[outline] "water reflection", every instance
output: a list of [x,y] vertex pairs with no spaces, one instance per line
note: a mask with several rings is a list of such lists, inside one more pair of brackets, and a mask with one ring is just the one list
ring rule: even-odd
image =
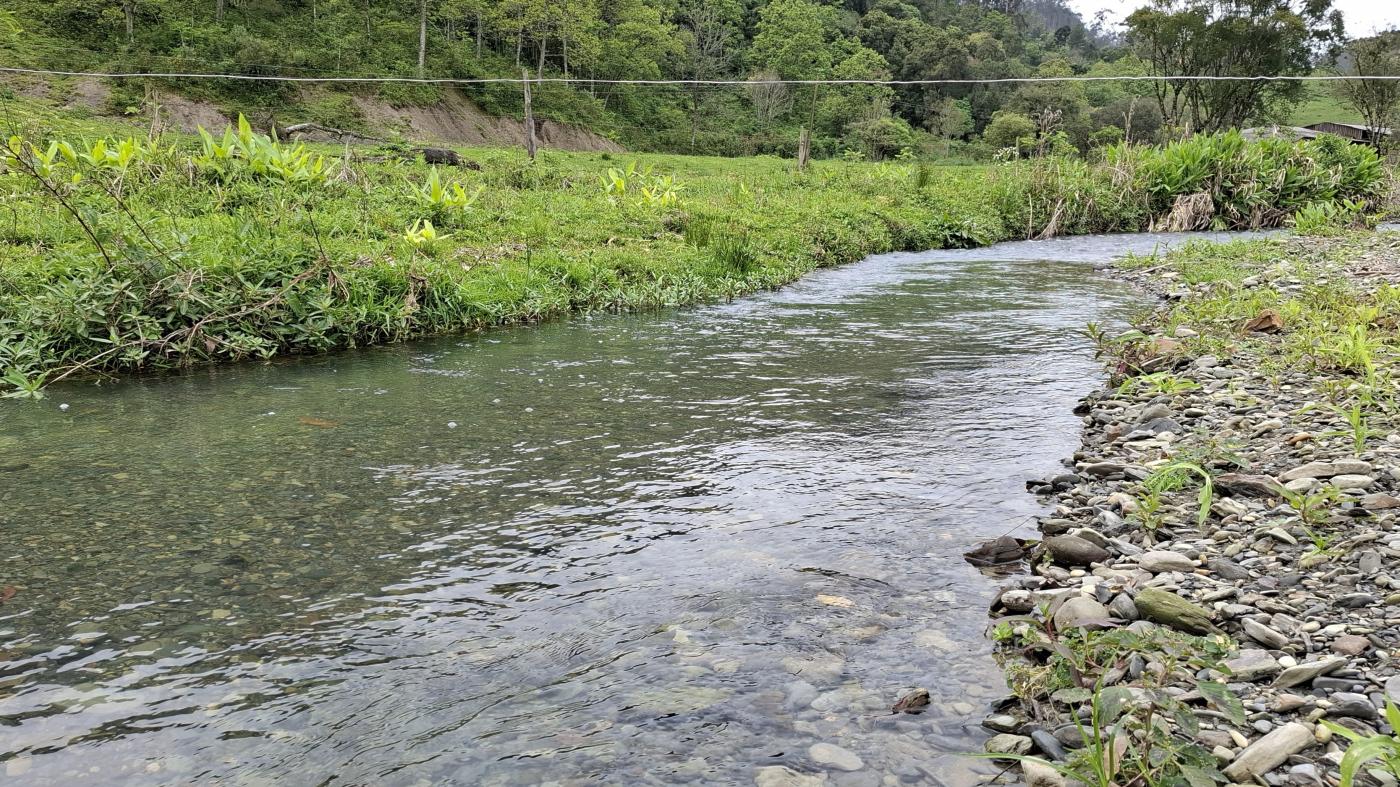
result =
[[[1077,439],[1069,404],[1091,386],[1097,371],[1079,331],[1085,321],[1122,315],[1127,298],[1085,265],[1129,244],[1148,251],[1157,240],[1145,237],[887,256],[816,274],[791,288],[738,303],[635,317],[602,316],[473,337],[60,391],[46,403],[0,406],[0,509],[5,531],[0,580],[19,589],[0,609],[0,757],[13,784],[536,784],[752,783],[756,768],[780,764],[816,773],[809,746],[834,742],[862,760],[858,771],[832,773],[833,784],[959,783],[974,765],[949,754],[977,746],[976,719],[1002,689],[978,634],[992,585],[955,557],[971,542],[1015,528],[1038,510],[1022,489],[1024,477],[1050,471]],[[887,709],[901,692],[920,685],[934,693],[929,714],[892,717]]]

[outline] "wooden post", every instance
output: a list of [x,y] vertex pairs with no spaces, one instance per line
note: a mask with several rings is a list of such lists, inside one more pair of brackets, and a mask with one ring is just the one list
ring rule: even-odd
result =
[[528,69],[522,71],[524,76],[523,83],[525,140],[526,150],[529,158],[532,162],[536,156],[536,142],[529,74]]
[[798,168],[799,172],[805,171],[808,165],[810,157],[810,132],[805,126],[800,129],[797,157]]

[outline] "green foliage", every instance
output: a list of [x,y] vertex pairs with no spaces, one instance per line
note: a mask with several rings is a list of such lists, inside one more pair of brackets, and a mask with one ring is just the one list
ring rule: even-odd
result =
[[440,243],[449,239],[451,235],[438,233],[431,221],[419,219],[404,234],[404,240],[416,249],[429,254],[435,253]]
[[1367,442],[1372,438],[1384,436],[1385,432],[1370,427],[1370,415],[1359,398],[1344,406],[1332,404],[1327,406],[1346,423],[1346,428],[1323,433],[1322,437],[1349,437],[1352,441],[1352,447],[1355,453],[1359,454],[1365,450]]
[[[779,284],[818,266],[839,264],[889,250],[978,246],[1014,237],[1140,228],[1144,221],[1136,180],[1105,164],[1054,157],[991,168],[938,168],[903,157],[881,163],[820,161],[800,175],[781,159],[762,157],[740,161],[634,155],[626,166],[600,169],[600,155],[545,152],[532,162],[515,151],[472,150],[482,172],[454,174],[391,157],[328,159],[329,148],[285,143],[253,131],[247,120],[221,138],[203,132],[197,140],[96,137],[92,142],[15,136],[0,149],[0,208],[13,219],[0,225],[0,388],[17,391],[62,378],[351,347],[599,308],[618,309],[719,298]],[[1351,358],[1375,341],[1319,329],[1301,352]],[[1184,391],[1187,382],[1163,375],[1132,384],[1166,392]]]
[[1300,235],[1329,236],[1340,234],[1344,229],[1365,223],[1365,202],[1358,200],[1345,199],[1338,201],[1316,202],[1306,204],[1293,215],[1292,222],[1295,231]]
[[[1303,75],[1309,73],[1313,65],[1311,55],[1319,45],[1342,40],[1344,34],[1340,14],[1332,13],[1328,2],[1297,4],[1287,0],[1255,0],[1245,5],[1187,0],[1155,0],[1132,13],[1126,20],[1128,40],[1153,74],[1191,76]],[[1301,97],[1300,83],[1281,81],[1254,83],[1242,91],[1237,83],[1192,79],[1163,83],[1156,90],[1156,100],[1169,126],[1209,133],[1246,125],[1249,120],[1265,117]]]
[[747,235],[730,232],[711,237],[708,246],[715,262],[724,269],[742,275],[748,275],[758,266],[759,257],[751,245]]
[[287,145],[268,135],[254,132],[246,118],[240,113],[236,130],[227,127],[221,140],[217,140],[206,130],[201,127],[199,133],[203,145],[202,153],[193,160],[199,169],[213,174],[216,179],[226,183],[241,178],[261,179],[291,184],[320,184],[325,182],[328,174],[327,162],[324,156],[314,153],[301,144]]
[[1178,377],[1167,372],[1158,372],[1129,378],[1119,385],[1119,392],[1131,394],[1145,390],[1161,394],[1174,395],[1199,389],[1199,384],[1192,380]]
[[1324,524],[1329,515],[1329,507],[1339,501],[1340,493],[1335,487],[1324,486],[1314,491],[1294,491],[1283,487],[1281,493],[1287,503],[1298,515],[1301,525],[1319,554],[1328,550],[1328,537],[1318,529]]
[[1207,468],[1198,463],[1185,460],[1178,460],[1157,468],[1144,484],[1150,493],[1157,494],[1185,487],[1193,477],[1199,481],[1200,485],[1197,497],[1197,514],[1198,524],[1204,525],[1209,516],[1214,495],[1213,476]]
[[415,200],[427,210],[437,221],[451,220],[470,209],[485,189],[481,186],[469,194],[460,183],[444,184],[437,166],[430,170],[424,185],[413,190],[412,194]]
[[603,193],[612,204],[618,204],[631,193],[636,196],[635,204],[640,207],[661,208],[674,208],[680,205],[679,193],[684,187],[673,174],[662,175],[655,172],[652,166],[641,166],[635,159],[624,168],[609,168],[599,178]]
[[1385,717],[1391,728],[1391,734],[1376,733],[1365,735],[1328,720],[1322,720],[1322,724],[1334,733],[1341,736],[1350,742],[1341,762],[1340,775],[1340,787],[1354,787],[1357,776],[1368,763],[1379,761],[1380,769],[1394,778],[1400,778],[1400,710],[1387,697]]
[[[1213,638],[1191,637],[1164,629],[1141,634],[1125,629],[1089,633],[1078,629],[1060,636],[1052,631],[1041,632],[1025,646],[1033,650],[1043,649],[1051,653],[1041,672],[1061,676],[1050,684],[1087,688],[1091,691],[1086,716],[1073,716],[1082,743],[1065,762],[995,752],[985,756],[1000,759],[1035,762],[1050,768],[1072,781],[1096,787],[1116,787],[1124,784],[1209,785],[1227,782],[1211,753],[1193,739],[1200,727],[1193,709],[1165,689],[1173,678],[1189,678],[1204,699],[1235,726],[1245,724],[1245,707],[1223,682],[1196,679],[1194,673],[1204,669],[1222,671],[1221,661],[1228,652],[1227,643]],[[1121,664],[1135,653],[1163,665],[1154,682],[1140,688],[1106,684],[1091,677],[1112,665]]]
[[[892,0],[844,5],[814,0],[637,0],[567,3],[538,0],[442,0],[422,4],[410,3],[244,3],[173,0],[96,4],[67,0],[13,0],[0,15],[0,49],[7,64],[50,67],[60,52],[69,65],[137,72],[169,71],[178,64],[199,63],[202,70],[248,76],[377,75],[410,77],[424,74],[451,78],[518,77],[525,66],[547,78],[744,80],[752,77],[950,79],[1072,71],[1103,74],[1144,72],[1142,64],[1062,5],[1018,8],[974,3],[908,3]],[[1063,103],[1071,143],[1087,145],[1087,129],[1074,125],[1094,107],[1130,95],[1125,91],[938,84],[904,86],[846,85],[819,89],[747,87],[728,89],[544,83],[537,86],[533,111],[549,121],[580,124],[636,150],[666,150],[720,155],[791,154],[800,125],[810,129],[818,158],[849,147],[877,159],[907,146],[928,151],[932,141],[969,140],[1011,99],[1024,114]],[[260,126],[305,121],[381,134],[383,119],[357,102],[370,88],[165,79],[112,85],[110,112],[142,114],[160,94],[180,94],[246,113]],[[367,95],[395,107],[431,107],[453,97],[454,87],[384,82]],[[465,87],[468,96],[492,114],[519,117],[523,109],[519,87],[500,83]]]
[[1252,229],[1277,226],[1311,203],[1353,200],[1363,204],[1379,195],[1384,183],[1384,168],[1374,150],[1331,137],[1293,142],[1278,139],[1246,140],[1237,131],[1214,135],[1199,135],[1159,148],[1119,147],[1109,150],[1109,157],[1118,167],[1132,171],[1142,191],[1149,195],[1148,210],[1158,216],[1178,213],[1178,199],[1200,194],[1210,198],[1198,211],[1180,216],[1180,221],[1169,222],[1171,229]]
[[996,113],[983,133],[984,140],[998,149],[1014,149],[1019,151],[1032,145],[1037,131],[1035,123],[1030,117],[1014,112],[1002,111]]

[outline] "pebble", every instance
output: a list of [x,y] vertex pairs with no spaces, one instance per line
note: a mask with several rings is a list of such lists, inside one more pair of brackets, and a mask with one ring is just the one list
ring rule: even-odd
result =
[[1289,638],[1280,632],[1256,620],[1246,618],[1243,622],[1243,628],[1245,635],[1259,643],[1273,649],[1281,649],[1288,644]]
[[1273,685],[1279,688],[1287,688],[1311,682],[1317,677],[1339,669],[1345,663],[1345,659],[1338,657],[1325,657],[1315,661],[1305,662],[1285,669],[1275,680]]
[[1360,655],[1371,647],[1371,642],[1367,638],[1356,635],[1341,635],[1331,643],[1331,648],[1334,652],[1345,655],[1354,656]]

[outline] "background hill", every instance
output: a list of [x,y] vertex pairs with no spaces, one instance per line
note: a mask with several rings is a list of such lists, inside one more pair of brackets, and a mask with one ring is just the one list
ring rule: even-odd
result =
[[[1060,0],[839,0],[291,0],[127,0],[97,4],[81,0],[13,0],[0,15],[0,62],[57,69],[219,73],[273,76],[443,76],[455,78],[519,77],[526,67],[536,74],[590,80],[645,79],[737,80],[786,79],[970,79],[986,77],[1144,74],[1148,68],[1113,34],[1086,22]],[[979,157],[1052,127],[1080,150],[1126,136],[1154,140],[1164,121],[1145,83],[820,87],[615,85],[585,82],[538,85],[534,104],[548,145],[583,150],[632,149],[728,155],[794,152],[799,125],[813,129],[815,154],[889,157],[903,151]],[[215,124],[242,111],[262,127],[310,121],[367,134],[470,144],[514,144],[522,136],[520,87],[509,83],[455,88],[406,84],[367,86],[197,80],[96,80],[7,77],[10,90],[76,111],[141,116],[160,104],[167,122],[179,128]],[[1354,118],[1337,107],[1326,87],[1306,93],[1306,120]],[[1289,123],[1292,113],[1261,120]]]

